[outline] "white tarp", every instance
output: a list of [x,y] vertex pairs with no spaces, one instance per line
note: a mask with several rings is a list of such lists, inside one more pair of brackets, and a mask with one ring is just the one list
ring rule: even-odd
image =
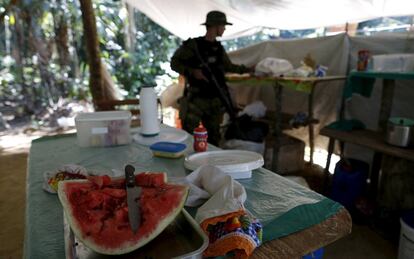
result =
[[[349,69],[356,69],[358,49],[368,49],[373,55],[399,53],[414,53],[414,32],[409,33],[382,33],[371,36],[362,36],[350,37],[346,34],[308,39],[281,40],[267,41],[229,53],[230,58],[234,63],[243,64],[250,66],[267,57],[279,58],[288,60],[296,67],[300,66],[300,61],[309,53],[317,63],[328,67],[328,75],[346,75]],[[321,122],[315,125],[316,147],[327,149],[327,137],[318,136],[319,129],[336,120],[340,107],[343,88],[346,80],[321,83],[317,85],[314,95],[314,116]],[[370,98],[355,95],[346,102],[346,110],[347,118],[359,119],[370,129],[376,130],[377,128],[381,98],[382,80],[377,80]],[[235,102],[239,105],[244,106],[259,100],[263,102],[268,110],[275,111],[275,97],[273,83],[257,81],[251,82],[229,83],[230,89]],[[412,118],[414,112],[412,101],[414,100],[413,81],[407,80],[397,80],[391,116],[406,117]],[[298,112],[308,112],[308,95],[303,92],[299,92],[284,86],[282,97],[282,109],[284,113],[294,114]],[[308,131],[306,127],[293,130],[289,133],[308,143]],[[370,154],[355,146],[352,150],[350,157],[364,157],[368,162]],[[175,101],[182,93],[182,88],[171,87],[166,93],[170,99]]]
[[358,22],[379,17],[410,15],[414,14],[414,0],[276,0],[272,1],[266,0],[153,0],[123,0],[145,14],[161,26],[182,39],[199,36],[205,34],[205,27],[199,25],[204,22],[207,12],[214,10],[219,10],[226,13],[228,21],[234,24],[227,27],[223,38],[233,38],[254,33],[265,27],[290,30],[314,28]]
[[[346,75],[348,66],[349,48],[349,37],[344,34],[340,35],[308,39],[280,40],[268,41],[257,44],[229,53],[230,58],[234,63],[241,64],[252,65],[267,57],[279,58],[289,60],[295,68],[300,66],[300,63],[307,54],[310,54],[317,63],[328,67],[328,75]],[[345,80],[318,84],[315,90],[314,97],[314,117],[320,120],[319,124],[315,125],[315,133],[319,132],[319,128],[335,120],[339,107],[343,87],[345,83]],[[261,82],[260,81],[250,84],[242,83],[229,83],[231,93],[236,103],[243,106],[260,99],[270,111],[275,111],[275,100],[274,85],[267,82]],[[299,92],[284,86],[282,96],[282,112],[290,114],[294,114],[298,112],[307,112],[308,108],[308,94],[303,92]],[[289,132],[307,143],[308,141],[308,132],[306,126]],[[316,138],[316,146],[326,148],[326,142],[320,138]]]
[[[358,50],[367,49],[374,55],[400,53],[414,53],[414,32],[406,33],[379,33],[373,36],[362,36],[350,37],[345,34],[333,36],[309,39],[281,40],[263,42],[228,54],[234,63],[252,65],[266,57],[282,58],[290,61],[295,67],[299,66],[301,60],[309,53],[318,63],[328,67],[328,75],[346,75],[349,69],[356,69]],[[318,136],[319,129],[337,119],[343,89],[346,81],[334,82],[320,83],[316,88],[314,96],[314,116],[321,121],[315,126],[316,146],[323,149],[327,149],[327,137]],[[371,97],[367,98],[359,95],[355,95],[345,103],[346,107],[346,117],[360,120],[366,125],[368,129],[377,130],[381,100],[382,80],[376,80]],[[273,86],[268,83],[257,84],[229,83],[230,88],[237,104],[245,105],[257,100],[263,101],[269,110],[274,110],[275,97]],[[412,117],[414,113],[414,107],[411,103],[414,99],[413,80],[397,80],[394,95],[391,116],[396,117]],[[289,89],[285,87],[282,96],[282,112],[293,114],[299,111],[307,112],[307,94]],[[369,162],[372,154],[366,149],[354,145],[347,149],[345,154],[349,157],[358,158]],[[290,131],[290,133],[308,143],[308,135],[307,128],[301,128]]]

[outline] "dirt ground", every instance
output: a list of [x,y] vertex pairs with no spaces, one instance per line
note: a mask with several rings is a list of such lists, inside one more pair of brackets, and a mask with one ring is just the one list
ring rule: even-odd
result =
[[0,217],[1,221],[0,242],[0,258],[13,259],[22,258],[23,254],[24,233],[25,225],[25,207],[26,185],[26,175],[29,151],[32,140],[45,135],[51,135],[63,132],[70,132],[70,129],[64,131],[60,130],[45,131],[23,130],[14,130],[0,133]]
[[0,156],[0,209],[1,227],[2,231],[0,233],[0,258],[22,258],[22,252],[24,236],[25,195],[25,186],[26,172],[28,152],[21,151],[21,153],[12,153],[6,154],[2,153]]
[[24,234],[25,197],[25,188],[27,161],[30,143],[28,139],[23,139],[18,145],[14,146],[11,136],[2,136],[0,142],[2,144],[0,151],[0,215],[1,221],[0,244],[0,258],[22,258]]

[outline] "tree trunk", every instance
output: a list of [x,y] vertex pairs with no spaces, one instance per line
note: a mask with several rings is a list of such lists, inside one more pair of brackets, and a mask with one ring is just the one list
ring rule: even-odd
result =
[[96,101],[104,99],[103,88],[103,79],[101,71],[101,62],[100,55],[99,44],[96,25],[96,21],[93,8],[92,0],[80,0],[82,15],[83,26],[89,66],[90,75],[89,80],[89,85],[93,100],[94,104],[96,104]]
[[35,34],[36,29],[32,28],[32,23],[30,23],[29,37],[28,38],[33,50],[37,52],[36,53],[38,58],[38,66],[42,83],[42,86],[45,91],[45,94],[48,100],[49,107],[53,107],[55,103],[58,99],[60,94],[56,87],[56,81],[54,75],[49,70],[48,66],[51,61],[52,55],[52,42]]
[[61,67],[65,69],[71,62],[70,58],[69,49],[68,28],[67,19],[66,15],[64,11],[65,5],[61,0],[55,0],[55,7],[51,11],[53,17],[55,37],[55,42],[58,55],[59,59],[58,60]]
[[125,31],[125,46],[126,50],[130,53],[134,53],[135,40],[136,28],[135,24],[134,11],[133,7],[131,6],[127,3],[125,3],[125,7],[127,11],[127,25]]
[[16,84],[18,89],[22,95],[24,100],[22,105],[25,112],[31,114],[35,113],[35,98],[36,100],[35,90],[32,84],[25,82],[29,80],[29,79],[25,77],[24,69],[25,65],[25,58],[24,58],[29,50],[26,43],[28,35],[23,32],[25,31],[24,27],[29,25],[28,20],[30,21],[30,14],[26,14],[20,9],[16,8],[13,14],[16,18],[16,22],[13,26],[11,37],[5,39],[12,42],[10,52],[9,54],[13,57],[16,63]]
[[98,37],[96,25],[96,21],[94,12],[92,2],[91,0],[80,0],[81,7],[84,32],[86,42],[90,75],[89,82],[95,108],[99,110],[99,107],[96,106],[96,102],[99,100],[112,100],[117,99],[117,91],[111,77],[102,62],[101,63]]

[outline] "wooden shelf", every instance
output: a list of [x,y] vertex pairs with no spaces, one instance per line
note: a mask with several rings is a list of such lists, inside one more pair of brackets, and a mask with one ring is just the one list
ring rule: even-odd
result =
[[378,132],[371,130],[363,130],[343,131],[329,128],[325,128],[321,129],[320,134],[321,135],[338,140],[343,142],[350,143],[369,148],[375,151],[385,154],[409,160],[414,161],[414,148],[403,148],[391,145],[385,142],[385,138],[383,133]]

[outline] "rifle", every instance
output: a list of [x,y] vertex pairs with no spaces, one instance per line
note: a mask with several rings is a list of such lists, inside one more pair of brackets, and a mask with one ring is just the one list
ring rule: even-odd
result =
[[212,79],[213,84],[218,91],[220,95],[219,97],[223,102],[227,111],[229,114],[231,121],[235,121],[236,117],[236,114],[230,97],[228,93],[224,92],[224,89],[221,87],[209,66],[207,62],[205,62],[200,53],[198,49],[198,46],[196,40],[193,40],[194,46],[195,51],[196,55],[200,62],[202,67],[206,69],[210,75],[211,81]]

